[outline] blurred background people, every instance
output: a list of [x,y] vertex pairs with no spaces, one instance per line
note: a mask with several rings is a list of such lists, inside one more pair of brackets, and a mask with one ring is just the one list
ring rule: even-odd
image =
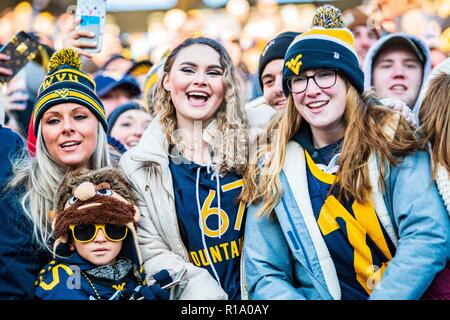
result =
[[366,55],[368,51],[371,47],[380,37],[380,31],[373,26],[369,24],[369,16],[359,8],[353,8],[347,10],[343,12],[343,17],[347,27],[353,33],[355,41],[354,44],[357,54],[360,67],[363,67],[364,60]]
[[133,76],[119,73],[120,72],[103,72],[101,71],[95,75],[94,80],[96,84],[96,91],[102,102],[105,107],[105,111],[107,116],[116,108],[134,98],[138,98],[141,94],[141,90],[137,81]]
[[112,152],[112,161],[116,166],[122,154],[138,144],[144,132],[149,125],[152,119],[152,117],[145,109],[142,102],[134,101],[130,101],[113,110],[108,117],[108,127],[107,136],[109,145]]

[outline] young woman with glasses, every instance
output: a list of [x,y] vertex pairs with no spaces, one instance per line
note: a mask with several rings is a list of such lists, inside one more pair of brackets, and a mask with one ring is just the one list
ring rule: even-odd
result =
[[247,172],[242,200],[251,203],[247,212],[244,249],[249,299],[419,299],[437,274],[444,267],[449,256],[450,223],[443,202],[431,178],[428,154],[422,150],[406,120],[397,112],[383,106],[370,94],[363,94],[363,77],[353,45],[353,36],[344,26],[338,10],[330,5],[318,9],[311,29],[295,39],[286,53],[283,74],[283,90],[288,98],[287,111],[270,125],[275,129],[271,144],[261,149],[255,163]]

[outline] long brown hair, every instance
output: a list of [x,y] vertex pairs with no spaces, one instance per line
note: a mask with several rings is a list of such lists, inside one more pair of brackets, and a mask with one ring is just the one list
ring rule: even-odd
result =
[[223,76],[223,80],[225,87],[225,94],[223,102],[212,119],[216,121],[217,127],[217,135],[211,138],[211,146],[213,150],[213,162],[219,172],[224,173],[232,170],[238,173],[243,173],[248,163],[249,146],[248,133],[248,121],[243,111],[244,102],[231,58],[224,47],[218,42],[209,38],[200,37],[196,38],[189,38],[176,47],[168,56],[163,68],[164,74],[158,84],[155,95],[156,111],[161,114],[160,122],[166,138],[170,144],[178,144],[173,134],[176,128],[176,115],[174,106],[169,92],[165,90],[163,83],[163,79],[169,74],[176,58],[181,50],[192,45],[198,44],[208,46],[215,50],[219,55],[220,63],[224,71]]
[[[380,161],[380,175],[379,180],[382,188],[384,188],[383,176],[386,171],[387,163],[395,165],[401,163],[401,157],[419,148],[421,144],[415,139],[414,132],[405,119],[398,112],[381,105],[371,92],[361,96],[350,83],[346,80],[347,93],[345,111],[343,117],[344,124],[346,128],[340,158],[340,167],[336,175],[337,177],[334,187],[339,184],[339,196],[347,199],[354,197],[357,202],[364,203],[368,201],[371,191],[367,161],[371,153],[375,153]],[[272,143],[261,147],[245,174],[245,187],[240,198],[248,203],[264,202],[257,214],[258,216],[270,214],[281,198],[282,192],[279,176],[285,161],[287,145],[304,121],[296,109],[291,93],[288,98],[286,113],[269,123],[270,128],[275,129]]]
[[[450,75],[443,73],[432,78],[430,81],[419,110],[419,120],[420,126],[418,130],[426,142],[429,141],[432,146],[432,154],[434,162],[443,166],[450,173]],[[435,177],[436,171],[436,165],[433,168],[433,177]]]

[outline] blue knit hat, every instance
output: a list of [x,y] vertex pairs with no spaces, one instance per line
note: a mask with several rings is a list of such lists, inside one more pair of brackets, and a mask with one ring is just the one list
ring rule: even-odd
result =
[[288,31],[282,33],[278,35],[273,39],[267,43],[262,52],[259,60],[258,71],[258,76],[260,87],[263,91],[262,75],[265,68],[267,64],[274,60],[279,59],[283,59],[289,46],[296,36],[301,33]]
[[37,133],[43,114],[51,107],[59,104],[72,102],[82,105],[88,108],[97,118],[106,132],[107,126],[105,111],[102,103],[95,92],[95,83],[91,77],[80,70],[81,64],[79,57],[75,50],[71,49],[62,49],[54,54],[49,61],[48,69],[48,73],[38,90],[38,94],[34,108],[34,131]]
[[113,110],[110,114],[107,119],[108,123],[108,129],[107,134],[110,135],[113,128],[116,122],[120,116],[121,115],[126,112],[130,110],[138,110],[146,112],[144,107],[139,103],[135,101],[130,101],[125,103]]
[[362,93],[364,89],[364,74],[359,65],[357,56],[354,46],[354,37],[350,30],[345,27],[340,11],[335,7],[330,5],[326,5],[318,8],[313,20],[311,29],[296,37],[288,49],[285,56],[285,64],[283,68],[283,92],[287,97],[290,92],[287,85],[291,78],[298,75],[305,70],[315,68],[336,69],[349,80],[359,93]]

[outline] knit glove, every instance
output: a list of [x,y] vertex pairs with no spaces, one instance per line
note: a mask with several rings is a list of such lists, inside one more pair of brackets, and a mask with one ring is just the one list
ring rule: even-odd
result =
[[167,270],[164,269],[156,273],[153,278],[157,281],[153,285],[149,286],[143,286],[140,291],[145,300],[170,300],[170,289],[163,289],[161,288],[173,281],[172,278]]

